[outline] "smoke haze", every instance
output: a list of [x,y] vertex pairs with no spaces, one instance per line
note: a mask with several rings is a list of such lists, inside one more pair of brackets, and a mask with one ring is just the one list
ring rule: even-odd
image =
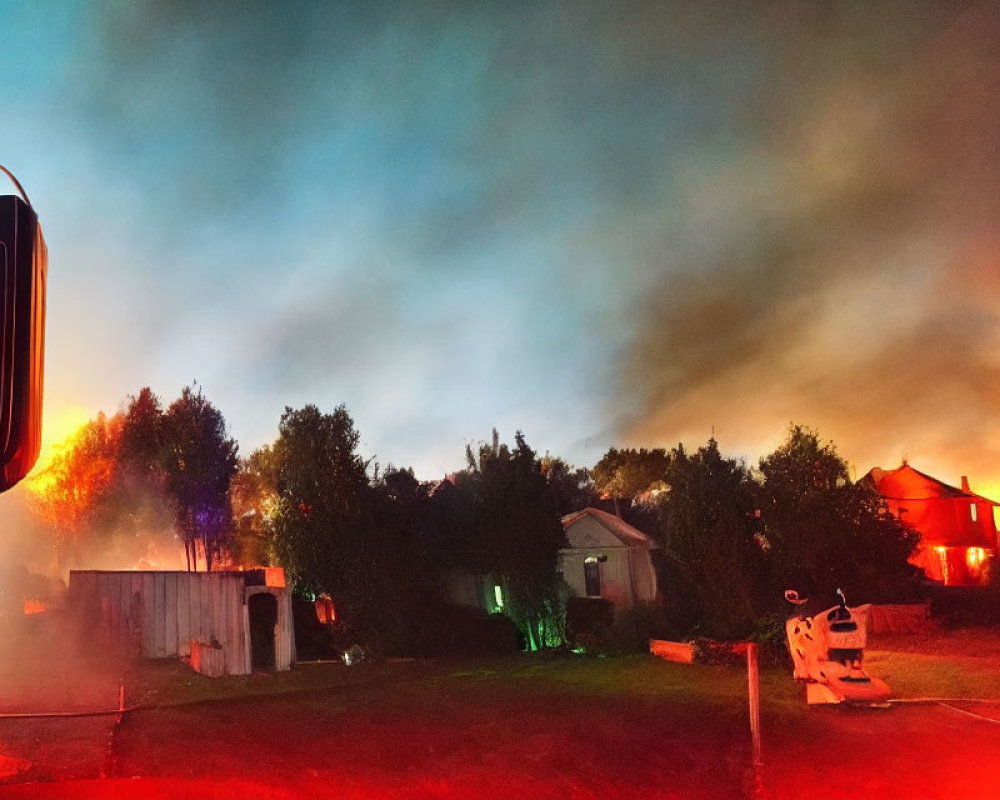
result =
[[367,453],[433,478],[461,467],[464,445],[498,429],[506,440],[520,427],[533,447],[591,467],[609,446],[700,446],[714,431],[724,451],[755,460],[781,442],[790,421],[816,427],[859,471],[902,460],[951,483],[968,473],[974,489],[1000,496],[998,388],[998,180],[1000,11],[993,4],[719,3],[550,4],[378,3],[213,4],[138,2],[65,5],[45,19],[8,9],[0,13],[3,30],[21,32],[5,54],[30,77],[8,90],[23,113],[0,133],[0,158],[20,176],[40,214],[51,252],[46,428],[57,439],[61,409],[111,410],[144,384],[169,397],[196,378],[227,419],[244,455],[274,438],[283,407],[348,405]]
[[650,252],[650,272],[658,275],[642,306],[623,370],[623,429],[633,442],[663,437],[704,439],[713,425],[723,442],[757,450],[754,445],[781,436],[790,420],[816,425],[861,470],[907,457],[954,484],[960,472],[996,482],[1000,460],[1000,417],[996,414],[1000,383],[1000,287],[997,184],[1000,137],[999,63],[992,43],[1000,30],[998,10],[982,8],[944,17],[915,15],[901,6],[892,23],[837,17],[835,27],[798,25],[785,41],[772,41],[770,87],[758,108],[757,158],[742,157],[716,170],[700,170],[685,189],[690,227],[704,231],[705,245],[692,254],[685,235],[669,231]]

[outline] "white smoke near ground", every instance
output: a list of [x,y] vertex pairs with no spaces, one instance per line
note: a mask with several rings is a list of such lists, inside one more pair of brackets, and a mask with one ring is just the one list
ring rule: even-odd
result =
[[78,753],[87,751],[89,771],[79,777],[98,777],[103,766],[113,715],[74,718],[56,729],[68,742],[53,742],[54,727],[50,719],[35,719],[32,715],[105,712],[118,708],[125,663],[120,654],[94,635],[96,621],[86,619],[67,603],[67,575],[55,569],[51,537],[29,512],[25,500],[26,489],[20,485],[0,496],[0,619],[0,639],[4,643],[0,657],[0,694],[3,714],[28,716],[7,721],[0,747],[0,779],[51,780],[65,776],[67,767],[63,761],[67,747]]

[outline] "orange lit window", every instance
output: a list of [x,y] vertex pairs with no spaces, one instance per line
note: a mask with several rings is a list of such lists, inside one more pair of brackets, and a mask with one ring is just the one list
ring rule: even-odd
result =
[[967,564],[970,570],[974,572],[979,570],[982,566],[986,557],[986,552],[984,548],[980,547],[971,547],[967,549],[966,558]]
[[336,611],[331,597],[327,594],[322,594],[315,600],[315,607],[318,620],[322,623],[329,624],[336,621]]
[[978,511],[976,503],[972,502],[970,505],[970,516],[972,522],[978,522]]

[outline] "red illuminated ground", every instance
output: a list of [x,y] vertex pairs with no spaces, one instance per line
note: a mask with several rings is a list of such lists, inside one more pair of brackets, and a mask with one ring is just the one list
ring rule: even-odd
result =
[[[127,675],[130,700],[161,704],[130,713],[115,730],[113,717],[75,720],[0,720],[0,764],[9,763],[0,798],[112,797],[369,798],[726,798],[730,797],[995,798],[1000,780],[1000,723],[1000,703],[973,702],[982,699],[1000,700],[1000,636],[963,634],[925,639],[922,650],[910,641],[872,643],[869,662],[906,700],[929,696],[936,688],[963,701],[896,705],[886,710],[807,707],[788,669],[764,671],[762,687],[763,768],[751,770],[744,673],[738,669],[673,664],[646,657],[611,659],[521,657],[489,662],[450,662],[304,666],[289,674],[211,681],[172,663],[147,665]],[[93,681],[80,689],[100,695],[95,668]]]

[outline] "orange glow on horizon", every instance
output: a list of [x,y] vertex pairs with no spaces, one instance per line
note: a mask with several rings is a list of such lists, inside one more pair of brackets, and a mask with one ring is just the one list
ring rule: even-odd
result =
[[36,476],[50,464],[54,454],[58,448],[64,445],[79,429],[93,418],[97,416],[97,412],[90,412],[80,406],[72,405],[54,407],[47,405],[43,412],[42,437],[40,456],[28,477]]
[[971,488],[974,493],[989,500],[1000,502],[1000,483],[990,483],[979,485],[981,486],[972,485]]

